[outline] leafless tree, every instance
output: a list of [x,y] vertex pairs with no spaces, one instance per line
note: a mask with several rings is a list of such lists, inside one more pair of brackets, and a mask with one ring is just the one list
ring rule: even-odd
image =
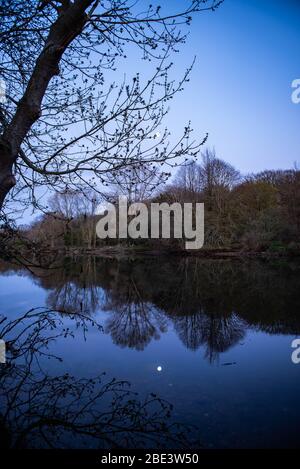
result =
[[196,160],[190,160],[180,167],[176,175],[174,183],[175,185],[192,193],[195,192],[205,192],[211,196],[217,188],[226,189],[231,189],[240,181],[240,173],[232,165],[217,157],[215,151],[216,150],[207,149],[201,153],[202,160],[199,164]]
[[160,172],[155,164],[140,164],[139,165],[128,167],[123,170],[117,172],[113,172],[110,177],[110,181],[111,189],[110,198],[114,199],[119,195],[123,195],[127,197],[129,202],[141,202],[151,198],[167,181],[172,174],[168,172]]
[[195,160],[193,160],[184,165],[180,167],[176,175],[174,182],[175,187],[181,188],[191,193],[201,192],[202,188],[201,168],[200,167]]
[[[159,7],[150,6],[145,8],[142,3],[125,0],[64,0],[42,1],[2,0],[0,12],[0,35],[1,43],[0,78],[6,82],[6,103],[0,103],[0,209],[12,187],[11,198],[24,202],[28,200],[36,206],[43,195],[37,189],[50,187],[59,191],[82,185],[98,188],[99,182],[106,185],[108,175],[136,162],[146,163],[153,162],[164,163],[184,155],[191,155],[198,151],[199,145],[191,139],[191,127],[187,124],[179,141],[171,144],[169,140],[169,132],[161,129],[162,121],[168,111],[166,104],[184,85],[190,73],[190,68],[178,82],[167,79],[171,67],[170,54],[186,39],[185,25],[190,23],[193,14],[198,11],[213,10],[222,2],[218,0],[192,0],[184,5],[180,11],[169,14]],[[126,50],[136,45],[141,51],[143,59],[156,62],[155,70],[150,79],[143,81],[138,72],[129,82],[125,76],[121,84],[111,83],[107,86],[104,75],[117,69],[117,59],[126,58]],[[161,131],[161,136],[156,140],[157,130]]]
[[202,153],[202,157],[201,172],[200,176],[202,183],[202,188],[210,193],[212,192],[214,188],[219,187],[227,189],[231,189],[240,179],[240,173],[233,166],[226,162],[221,159],[217,158],[216,154],[214,150],[207,149]]
[[[80,232],[80,242],[90,248],[95,246],[96,244],[95,218],[98,204],[101,200],[97,192],[89,188],[83,191],[79,189],[75,190],[66,190],[62,192],[55,192],[48,202],[49,205],[52,211],[50,215],[47,213],[47,218],[51,217],[61,221],[64,235],[68,233],[73,237],[74,232]],[[71,245],[73,240],[71,239]]]

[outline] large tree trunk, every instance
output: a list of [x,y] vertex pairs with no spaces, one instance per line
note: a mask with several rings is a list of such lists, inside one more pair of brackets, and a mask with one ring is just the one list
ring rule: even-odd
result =
[[[22,143],[32,126],[39,118],[41,114],[41,104],[49,83],[52,77],[59,73],[59,64],[62,56],[67,47],[82,30],[88,18],[85,12],[86,8],[92,4],[94,0],[76,0],[59,16],[57,20],[51,27],[44,47],[36,62],[34,69],[23,96],[19,102],[17,107],[16,112],[11,121],[5,128],[0,141],[0,210],[6,197],[10,190],[15,184],[15,179],[12,170],[14,164],[20,152]],[[30,166],[30,160],[26,163]]]
[[10,149],[0,142],[0,210],[2,209],[3,203],[8,193],[11,189],[16,183],[15,178],[13,174],[13,160],[11,157]]
[[12,168],[7,168],[1,169],[0,167],[0,210],[1,210],[5,199],[7,195],[11,189],[16,183],[16,181],[11,169]]

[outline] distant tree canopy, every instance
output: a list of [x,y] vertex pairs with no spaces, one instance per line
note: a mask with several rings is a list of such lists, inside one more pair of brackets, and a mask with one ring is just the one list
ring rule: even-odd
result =
[[[6,102],[0,103],[0,209],[9,192],[13,200],[38,206],[41,193],[36,189],[49,187],[58,191],[90,187],[100,190],[110,179],[112,174],[129,167],[134,168],[139,164],[161,163],[196,154],[200,146],[190,138],[191,128],[187,125],[178,141],[169,145],[169,131],[161,129],[163,119],[168,111],[166,104],[183,86],[188,79],[190,69],[176,82],[167,78],[171,67],[170,55],[186,38],[185,25],[189,25],[195,12],[214,9],[222,2],[217,0],[195,0],[181,2],[179,11],[146,4],[124,0],[64,0],[42,1],[2,0],[0,8],[0,79],[6,83]],[[137,72],[129,81],[124,77],[122,82],[115,83],[106,75],[116,70],[133,46],[141,50],[142,59],[155,62],[152,76],[145,80]]]
[[[189,161],[179,168],[172,184],[160,186],[155,194],[147,190],[147,184],[141,186],[141,191],[131,192],[130,178],[126,179],[129,184],[116,185],[116,194],[122,194],[128,189],[132,201],[180,203],[188,203],[205,202],[205,248],[260,250],[269,249],[279,251],[288,249],[299,252],[300,246],[300,173],[297,169],[268,171],[244,177],[231,165],[218,158],[214,151],[207,149],[202,154],[202,161]],[[172,239],[100,240],[96,238],[95,226],[99,218],[95,211],[97,204],[91,193],[89,197],[91,202],[83,203],[82,195],[78,192],[55,194],[49,202],[52,212],[38,220],[28,231],[30,238],[44,242],[53,246],[93,247],[123,243],[128,244],[139,244],[145,247],[161,247],[184,249],[184,241],[180,239]],[[150,188],[152,183],[150,178]]]

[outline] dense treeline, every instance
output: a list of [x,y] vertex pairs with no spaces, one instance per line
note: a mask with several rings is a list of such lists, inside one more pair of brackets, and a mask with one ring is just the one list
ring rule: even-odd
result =
[[[260,251],[265,250],[298,252],[300,244],[299,236],[300,220],[300,173],[297,169],[283,170],[270,170],[244,177],[231,165],[216,157],[214,151],[206,150],[202,155],[202,162],[190,161],[180,167],[171,185],[165,183],[167,173],[160,173],[157,169],[141,167],[129,170],[114,181],[113,192],[106,195],[106,200],[115,201],[118,194],[127,195],[130,201],[181,203],[192,202],[205,202],[205,248],[238,249]],[[104,201],[98,195],[89,191],[84,193],[73,191],[56,193],[49,202],[49,212],[38,219],[27,231],[27,236],[31,239],[41,242],[50,247],[80,247],[93,248],[105,245],[125,244],[155,247],[159,246],[177,248],[184,248],[184,241],[179,239],[159,240],[103,240],[97,239],[95,227],[99,218],[96,214],[96,209],[99,202]]]

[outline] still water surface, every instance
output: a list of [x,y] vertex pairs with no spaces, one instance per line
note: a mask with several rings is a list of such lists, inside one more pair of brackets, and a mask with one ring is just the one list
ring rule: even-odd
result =
[[232,448],[249,447],[299,447],[300,413],[300,366],[292,363],[292,340],[300,336],[300,264],[282,261],[262,262],[252,261],[146,258],[123,260],[79,258],[62,260],[46,270],[31,268],[31,272],[4,263],[0,267],[0,337],[7,341],[7,363],[0,365],[0,433],[3,446],[24,447],[103,447],[123,446]]

